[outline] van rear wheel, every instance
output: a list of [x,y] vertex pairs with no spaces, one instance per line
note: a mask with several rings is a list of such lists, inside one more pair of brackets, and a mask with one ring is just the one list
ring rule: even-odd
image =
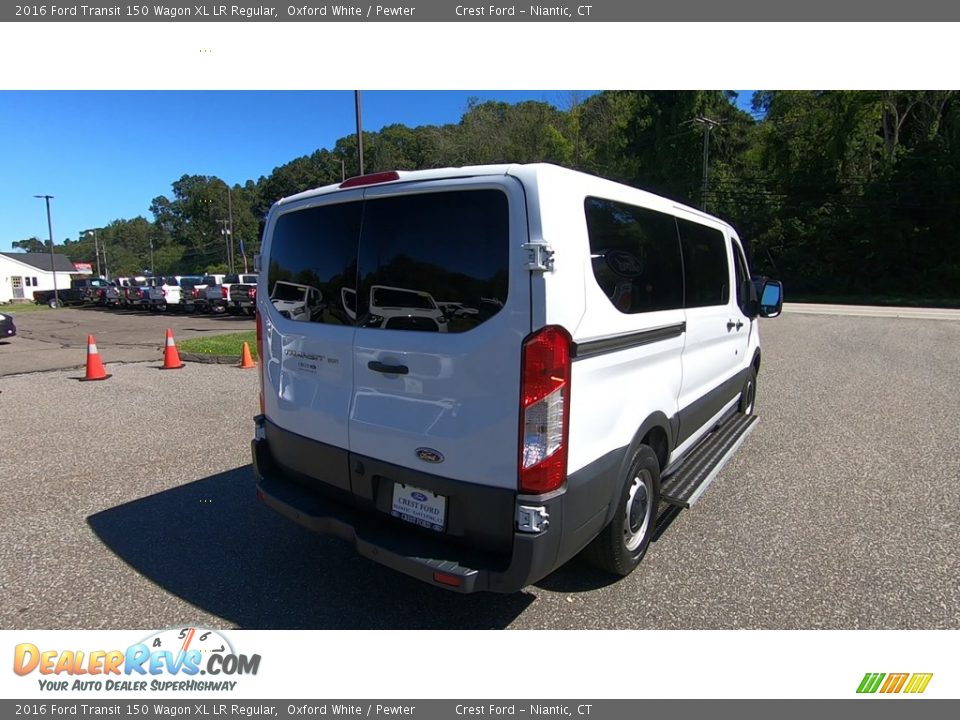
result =
[[636,451],[630,464],[613,519],[587,548],[586,556],[597,567],[617,575],[626,576],[636,568],[647,550],[655,529],[659,497],[660,471],[657,456],[649,446],[641,445]]

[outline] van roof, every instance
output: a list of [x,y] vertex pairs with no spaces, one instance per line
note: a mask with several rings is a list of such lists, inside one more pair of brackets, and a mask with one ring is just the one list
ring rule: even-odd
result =
[[[443,179],[506,175],[533,182],[541,175],[555,175],[577,178],[582,182],[609,184],[616,187],[624,187],[624,184],[579,171],[548,163],[516,164],[507,164],[467,166],[409,171],[402,170],[383,174],[396,175],[395,179],[376,181],[370,185],[398,184]],[[672,208],[682,210],[696,216],[719,223],[733,230],[729,223],[698,209],[634,186],[626,186],[647,196],[653,205],[662,204],[666,201]],[[279,200],[275,204],[279,206],[340,191],[342,183],[336,183],[305,191]]]
[[[515,165],[504,164],[500,165],[471,166],[409,171],[396,171],[398,179],[388,182],[399,183],[458,177],[471,177],[489,175],[506,175]],[[338,191],[341,189],[341,183],[336,183],[305,191],[282,199],[276,202],[281,205],[305,199]]]

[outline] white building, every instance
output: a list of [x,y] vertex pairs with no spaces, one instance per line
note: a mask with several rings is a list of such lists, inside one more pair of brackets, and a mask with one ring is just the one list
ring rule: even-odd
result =
[[[33,291],[54,290],[54,274],[51,270],[51,258],[49,253],[0,252],[0,303],[25,300],[33,301]],[[67,256],[54,254],[54,265],[56,272],[56,285],[58,289],[70,288],[71,275],[77,272]]]

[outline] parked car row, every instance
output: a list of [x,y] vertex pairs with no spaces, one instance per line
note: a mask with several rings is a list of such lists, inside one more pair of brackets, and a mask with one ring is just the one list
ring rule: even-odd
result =
[[34,302],[55,307],[66,305],[94,304],[104,306],[155,312],[215,313],[254,314],[257,274],[212,274],[203,276],[189,276],[185,275],[122,277],[109,281],[103,279],[71,281],[71,287],[55,291],[38,291],[34,293]]

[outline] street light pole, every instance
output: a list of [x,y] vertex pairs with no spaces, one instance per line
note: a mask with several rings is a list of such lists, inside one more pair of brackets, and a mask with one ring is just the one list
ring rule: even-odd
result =
[[50,256],[51,270],[53,278],[55,304],[59,307],[59,298],[56,279],[56,274],[54,258],[54,245],[51,214],[50,201],[55,196],[49,195],[36,195],[33,197],[45,199],[48,224],[48,228],[50,245]]
[[88,233],[93,233],[95,245],[95,255],[97,271],[97,277],[104,277],[101,275],[100,254],[96,229],[87,229],[79,231],[81,235],[85,235]]
[[355,108],[357,133],[358,149],[359,175],[363,176],[364,172],[363,145],[362,124],[361,101],[361,95],[358,89],[355,93]]

